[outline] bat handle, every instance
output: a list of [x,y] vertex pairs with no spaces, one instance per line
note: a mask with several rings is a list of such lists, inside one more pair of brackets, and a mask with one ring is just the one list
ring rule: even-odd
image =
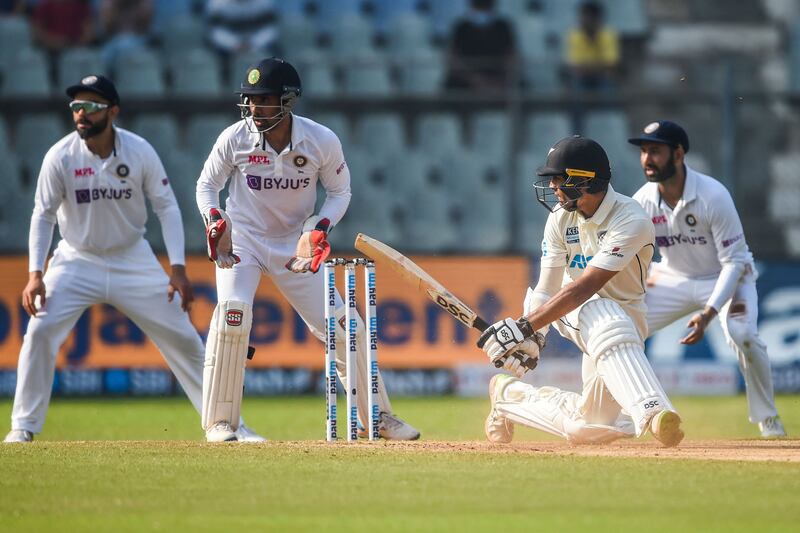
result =
[[[536,368],[538,362],[537,358],[527,357],[526,359],[525,355],[519,352],[514,352],[507,357],[514,357],[520,360],[523,366],[530,371]],[[497,368],[501,368],[504,364],[505,358],[494,361],[494,366]]]

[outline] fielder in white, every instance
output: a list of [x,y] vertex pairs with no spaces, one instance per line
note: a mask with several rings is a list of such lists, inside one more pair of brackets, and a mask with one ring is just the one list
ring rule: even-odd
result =
[[[85,76],[80,83],[67,89],[76,131],[64,137],[46,153],[39,176],[29,235],[29,280],[22,294],[23,307],[31,315],[19,357],[17,380],[10,430],[4,442],[30,442],[42,429],[50,400],[57,351],[84,310],[94,304],[107,303],[122,311],[154,341],[198,412],[201,408],[203,345],[187,314],[194,296],[185,272],[183,225],[180,212],[166,173],[154,149],[144,139],[112,124],[119,111],[119,96],[112,82],[101,76]],[[146,215],[145,199],[149,200],[160,221],[172,271],[167,277],[144,238]],[[42,275],[56,222],[63,237],[50,260],[46,273]],[[263,440],[243,427],[237,437],[241,440]]]
[[646,272],[654,252],[654,228],[646,214],[635,201],[614,191],[610,184],[611,172],[605,150],[595,141],[577,136],[563,139],[552,147],[543,166],[536,173],[546,178],[536,183],[537,199],[550,210],[542,245],[541,274],[535,289],[528,290],[523,317],[515,321],[511,317],[497,322],[482,333],[479,343],[491,360],[504,359],[506,368],[521,378],[526,369],[507,354],[516,350],[537,358],[550,325],[582,349],[583,392],[579,394],[547,386],[535,387],[507,375],[496,375],[490,382],[491,409],[485,427],[487,438],[493,442],[511,442],[515,422],[565,438],[576,444],[602,443],[650,432],[665,446],[676,446],[683,438],[679,417],[650,366],[643,349],[647,331],[644,300]]
[[684,344],[693,344],[701,340],[709,323],[718,314],[727,341],[737,354],[740,368],[745,380],[750,422],[758,423],[762,438],[784,437],[786,433],[775,406],[771,370],[767,350],[757,331],[758,301],[755,282],[757,275],[738,214],[730,194],[723,185],[712,177],[697,172],[685,164],[684,158],[689,149],[688,134],[678,125],[667,120],[648,124],[640,136],[628,141],[640,147],[640,160],[648,182],[634,196],[651,218],[656,230],[656,241],[662,260],[651,267],[646,298],[649,331],[654,332],[690,313],[695,313],[688,322],[689,333],[680,341]]
[[[233,440],[239,419],[248,339],[252,323],[252,302],[261,277],[267,274],[316,336],[323,342],[325,329],[323,276],[318,269],[330,252],[327,234],[344,215],[350,200],[350,174],[337,136],[325,126],[290,112],[301,93],[301,81],[294,67],[280,59],[270,57],[248,68],[240,90],[242,119],[223,131],[212,149],[197,184],[197,204],[206,222],[209,256],[216,264],[218,305],[214,312],[208,338],[204,373],[202,418],[208,442]],[[419,438],[419,432],[393,414],[383,383],[380,379],[380,433],[383,438],[409,440]],[[336,306],[340,331],[338,336],[337,369],[340,377],[345,378],[344,305],[337,292]],[[363,322],[358,319],[358,364],[366,365]],[[367,394],[356,394],[361,425],[367,426]],[[226,214],[220,207],[218,192],[231,180]],[[327,196],[318,213],[314,214],[318,181],[324,187]],[[366,372],[358,372],[357,389],[365,392],[368,387]]]

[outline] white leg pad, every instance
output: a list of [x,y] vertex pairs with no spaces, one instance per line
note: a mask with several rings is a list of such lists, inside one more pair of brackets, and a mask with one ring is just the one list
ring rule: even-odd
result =
[[580,311],[579,320],[581,335],[587,348],[587,355],[595,359],[598,372],[605,385],[619,405],[631,415],[638,437],[647,429],[650,418],[664,409],[674,410],[668,398],[644,354],[643,343],[631,319],[617,303],[610,299],[600,298],[586,303]]
[[[370,380],[367,370],[368,366],[367,355],[365,348],[365,325],[360,315],[356,313],[357,325],[356,333],[357,341],[357,358],[358,362],[357,383],[357,390],[361,391],[356,396],[359,420],[365,428],[369,427],[368,392],[370,388]],[[346,383],[346,351],[347,347],[345,343],[346,335],[345,326],[345,306],[336,309],[337,332],[336,339],[337,346],[336,359],[337,373],[342,383]],[[378,403],[379,411],[389,413],[393,412],[386,389],[379,371],[378,376]]]
[[207,430],[219,422],[228,422],[235,431],[239,427],[244,375],[250,330],[252,325],[252,307],[244,302],[226,301],[218,304],[213,313],[206,345],[206,352],[203,377],[203,394],[202,417],[203,428]]

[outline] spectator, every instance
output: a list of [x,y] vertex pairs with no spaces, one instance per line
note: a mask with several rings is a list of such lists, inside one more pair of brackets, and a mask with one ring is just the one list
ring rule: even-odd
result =
[[579,26],[571,30],[568,37],[566,53],[566,61],[571,86],[574,90],[585,91],[605,91],[613,88],[613,78],[620,60],[619,43],[618,35],[614,30],[604,26],[604,11],[601,5],[593,1],[587,1],[579,6]]
[[87,46],[94,38],[94,19],[91,5],[89,0],[39,0],[33,9],[31,17],[31,23],[35,39],[38,44],[51,52],[55,52],[70,46]]
[[0,0],[0,16],[16,15],[20,15],[24,14],[25,10],[26,0]]
[[469,12],[456,23],[452,32],[448,54],[449,70],[445,85],[449,89],[463,89],[481,91],[493,91],[511,86],[514,79],[517,55],[517,48],[511,24],[496,12],[494,0],[471,0]]
[[272,0],[209,0],[206,9],[206,15],[209,26],[209,38],[212,46],[220,52],[225,55],[249,51],[254,51],[269,55],[274,53],[278,35],[276,11]]
[[148,41],[153,12],[152,0],[103,0],[100,9],[100,19],[102,32],[106,41],[101,52],[106,68],[112,71],[120,57],[131,51],[145,47]]

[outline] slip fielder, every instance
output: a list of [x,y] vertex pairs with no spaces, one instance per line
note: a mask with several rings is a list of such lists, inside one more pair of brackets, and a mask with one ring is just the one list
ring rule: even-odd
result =
[[685,164],[684,158],[689,149],[689,139],[683,128],[671,121],[657,121],[646,126],[642,134],[628,141],[640,147],[640,159],[647,181],[634,196],[647,212],[655,226],[657,244],[662,260],[651,267],[646,298],[648,327],[651,334],[689,313],[694,313],[689,322],[690,332],[680,341],[686,345],[700,341],[709,322],[718,314],[725,338],[737,355],[740,369],[744,376],[751,423],[758,423],[762,438],[782,437],[786,435],[775,406],[770,364],[766,348],[757,331],[758,300],[755,282],[757,275],[738,214],[730,194],[722,184],[713,178],[698,172]]
[[[113,125],[121,104],[115,85],[106,77],[90,75],[66,90],[76,130],[56,143],[46,154],[39,174],[29,236],[29,281],[22,294],[23,307],[31,315],[19,357],[11,429],[4,442],[30,442],[42,430],[51,395],[57,351],[84,310],[96,303],[111,304],[125,314],[154,341],[196,409],[201,410],[203,344],[187,313],[194,297],[185,271],[183,227],[179,208],[161,161],[147,140]],[[172,271],[167,277],[144,238],[146,217],[145,199],[149,200],[160,221]],[[42,275],[56,222],[63,237],[50,260],[46,273]],[[237,440],[263,440],[243,426]]]
[[[350,200],[350,176],[339,139],[330,129],[307,118],[293,114],[292,110],[301,93],[300,78],[293,66],[279,58],[267,58],[248,68],[240,89],[242,119],[223,131],[211,151],[197,184],[197,204],[207,224],[208,255],[216,264],[218,304],[213,314],[207,345],[203,386],[203,422],[208,442],[232,440],[239,417],[248,338],[252,323],[252,304],[261,276],[268,275],[319,340],[324,341],[325,324],[323,276],[318,269],[330,252],[327,235],[344,215]],[[420,438],[418,431],[394,415],[383,382],[379,377],[380,434],[383,438],[409,440]],[[345,383],[344,306],[338,291],[336,297],[337,322],[342,331],[336,336],[341,345],[337,350],[337,371]],[[358,364],[366,365],[363,322],[358,318]],[[318,181],[326,189],[326,198],[318,213],[314,214]],[[231,184],[225,212],[220,208],[219,193],[230,178]],[[367,417],[367,394],[357,394],[360,417]],[[368,391],[367,372],[358,372],[357,389]]]
[[[491,409],[485,427],[487,438],[493,442],[511,442],[516,422],[583,444],[602,443],[650,432],[665,446],[676,446],[682,439],[681,421],[644,355],[644,342],[647,332],[644,301],[646,273],[654,252],[654,226],[637,202],[614,191],[610,184],[611,172],[605,150],[595,141],[577,136],[563,139],[552,147],[543,166],[536,173],[544,178],[536,183],[537,199],[550,210],[542,244],[541,273],[536,287],[527,293],[523,318],[500,320],[485,330],[478,342],[493,362],[516,350],[537,358],[550,324],[583,351],[582,367],[583,389],[581,394],[546,386],[538,388],[507,375],[496,375],[490,382]],[[506,359],[506,368],[521,377],[526,369]]]

